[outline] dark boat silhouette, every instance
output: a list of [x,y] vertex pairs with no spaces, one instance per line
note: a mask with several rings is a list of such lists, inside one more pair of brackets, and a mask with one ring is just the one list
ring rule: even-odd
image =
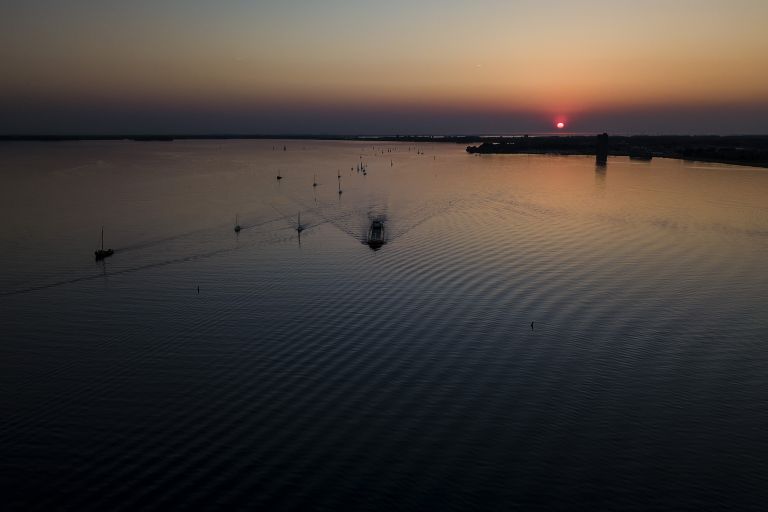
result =
[[383,222],[379,220],[373,220],[368,232],[367,243],[371,248],[375,250],[381,247],[385,242],[385,230]]
[[102,226],[101,235],[101,248],[95,251],[94,252],[96,261],[101,260],[114,254],[113,249],[104,249],[104,230]]
[[236,213],[236,216],[234,230],[237,233],[241,231],[241,227],[239,224],[238,217],[239,217]]

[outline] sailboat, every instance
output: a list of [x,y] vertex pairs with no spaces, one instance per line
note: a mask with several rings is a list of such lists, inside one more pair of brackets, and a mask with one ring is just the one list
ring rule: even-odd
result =
[[340,177],[339,176],[338,188],[339,186],[338,190],[338,194],[340,195],[342,194],[341,183]]
[[104,230],[102,226],[101,235],[101,248],[94,252],[96,261],[101,260],[114,254],[113,249],[104,249]]
[[304,228],[301,223],[300,216],[300,212],[298,212],[297,230],[298,234],[302,232]]
[[238,216],[236,213],[236,216],[234,230],[237,234],[238,233],[241,231],[241,227],[239,224],[238,220]]
[[277,180],[281,180],[282,178],[281,174],[280,176],[280,172],[278,169],[278,173],[276,177]]
[[313,187],[316,187],[317,186],[316,175],[315,173],[313,181]]

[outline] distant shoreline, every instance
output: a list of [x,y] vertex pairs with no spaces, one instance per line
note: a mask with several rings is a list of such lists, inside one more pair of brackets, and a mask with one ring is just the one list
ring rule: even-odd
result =
[[169,134],[145,134],[73,135],[43,134],[39,135],[21,134],[13,135],[0,135],[0,141],[103,141],[116,140],[149,141],[200,140],[320,140],[343,141],[373,141],[402,142],[437,142],[470,143],[497,139],[497,136],[456,135],[450,136],[424,135],[369,136],[359,135],[290,134]]
[[[21,141],[42,142],[93,141],[111,141],[124,140],[142,142],[170,142],[178,140],[297,140],[434,143],[477,144],[467,146],[466,151],[472,154],[543,154],[566,155],[596,155],[596,135],[492,136],[462,135],[443,136],[411,135],[381,136],[298,134],[175,134],[171,135],[151,134],[67,135],[22,135],[0,135],[0,142]],[[636,135],[632,136],[609,136],[608,141],[608,155],[613,156],[625,156],[645,160],[657,157],[747,166],[768,167],[768,135],[730,135],[726,136],[706,135],[665,135],[659,136]]]
[[[627,156],[632,159],[643,160],[650,160],[655,157],[761,167],[768,167],[768,136],[607,136],[607,155],[612,156]],[[467,146],[466,151],[472,154],[546,154],[569,155],[596,155],[598,142],[597,136],[569,136],[565,137],[522,137],[511,139],[486,140],[478,146]]]

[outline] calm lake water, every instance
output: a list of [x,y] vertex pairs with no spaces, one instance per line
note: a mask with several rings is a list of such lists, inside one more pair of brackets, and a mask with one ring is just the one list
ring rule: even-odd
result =
[[[639,510],[766,509],[768,484],[768,170],[660,159],[642,163],[613,157],[606,168],[596,168],[594,158],[514,155],[471,156],[461,146],[302,141],[7,143],[0,144],[0,484],[4,509],[118,510],[196,508],[271,510]],[[375,252],[363,243],[372,219],[385,221],[387,244]],[[94,262],[102,224],[114,257]],[[367,164],[367,176],[356,171],[359,162]],[[298,212],[305,230],[297,237]],[[233,233],[236,214],[243,230]]]

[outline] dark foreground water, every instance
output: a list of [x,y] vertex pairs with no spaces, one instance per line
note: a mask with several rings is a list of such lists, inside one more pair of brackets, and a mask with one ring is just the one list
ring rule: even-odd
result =
[[[0,146],[0,490],[3,510],[120,510],[196,508],[271,510],[766,510],[768,490],[768,171],[670,160],[637,163],[618,157],[601,170],[590,157],[469,156],[458,146],[289,141],[220,142],[7,143]],[[385,219],[388,241],[378,252],[361,243],[373,218]],[[102,224],[115,255],[99,264],[92,261]],[[299,211],[305,228],[299,241],[295,228]],[[361,160],[369,165],[367,177],[355,170]],[[236,237],[232,227],[237,213],[243,229]]]

